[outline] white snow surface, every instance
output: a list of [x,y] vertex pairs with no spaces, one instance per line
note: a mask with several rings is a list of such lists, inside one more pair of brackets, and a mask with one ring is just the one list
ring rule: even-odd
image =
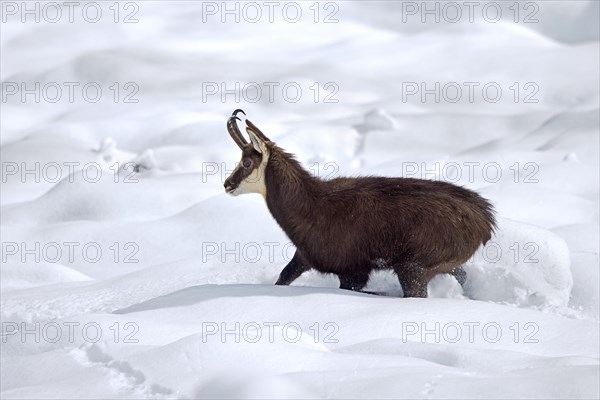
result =
[[[92,25],[76,15],[75,22],[21,22],[12,15],[1,26],[1,78],[4,92],[6,83],[97,82],[104,90],[97,104],[83,100],[50,102],[10,96],[1,103],[2,190],[1,195],[1,398],[408,398],[599,398],[599,385],[599,50],[597,1],[519,2],[523,14],[536,4],[538,23],[513,23],[511,15],[494,24],[481,19],[456,23],[403,21],[403,2],[320,2],[320,19],[334,10],[338,23],[314,23],[312,2],[299,2],[304,18],[292,24],[275,14],[275,22],[221,21],[219,15],[205,18],[202,2],[135,1],[137,24],[114,23],[109,3],[101,3],[106,17]],[[240,153],[225,130],[226,118],[238,107],[271,138],[321,177],[368,175],[407,176],[449,180],[480,192],[494,204],[499,219],[496,235],[465,266],[468,276],[464,289],[451,276],[438,276],[429,284],[429,299],[404,299],[395,275],[385,270],[374,271],[366,289],[386,296],[339,290],[337,277],[308,272],[287,288],[272,285],[294,251],[259,195],[229,197],[223,190],[224,177],[234,168]],[[405,82],[462,82],[497,83],[503,90],[501,101],[433,101],[433,96],[401,98]],[[258,102],[249,101],[255,94],[203,96],[207,81],[233,88],[255,82],[297,83],[304,91],[298,102],[285,101],[279,88],[270,102],[265,88]],[[137,103],[114,102],[110,86],[117,82],[123,97],[128,81],[137,84]],[[524,103],[525,83],[537,84],[536,103]],[[517,81],[522,96],[516,102],[510,87]],[[322,99],[336,85],[332,104]],[[21,174],[39,162],[39,173]],[[514,2],[500,2],[506,16]],[[320,98],[314,102],[314,83],[318,83]]]

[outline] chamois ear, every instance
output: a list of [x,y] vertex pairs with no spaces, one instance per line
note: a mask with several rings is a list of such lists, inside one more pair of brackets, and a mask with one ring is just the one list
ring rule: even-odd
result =
[[254,149],[261,154],[268,154],[268,150],[266,144],[254,133],[252,129],[246,127],[246,131],[250,139]]

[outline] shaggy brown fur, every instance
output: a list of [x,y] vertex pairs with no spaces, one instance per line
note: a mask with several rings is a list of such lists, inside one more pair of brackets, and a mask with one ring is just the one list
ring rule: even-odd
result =
[[[366,285],[371,271],[378,268],[393,269],[397,275],[406,297],[426,297],[428,281],[438,273],[453,273],[462,284],[466,278],[460,266],[469,259],[480,246],[489,240],[495,227],[494,211],[490,203],[473,191],[446,182],[401,178],[368,177],[322,180],[311,175],[290,155],[270,141],[248,120],[248,131],[256,131],[269,152],[264,178],[266,187],[266,203],[272,215],[297,249],[293,258],[281,273],[276,285],[288,285],[304,272],[312,268],[320,272],[337,274],[340,279],[340,288],[359,290]],[[235,171],[224,184],[229,190],[250,174],[242,168]],[[243,150],[242,161],[248,157],[255,166],[263,156],[249,144]]]

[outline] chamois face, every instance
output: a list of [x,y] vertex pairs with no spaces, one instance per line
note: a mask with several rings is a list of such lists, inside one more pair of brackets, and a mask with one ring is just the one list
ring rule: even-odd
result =
[[266,198],[265,172],[269,157],[270,152],[266,144],[252,132],[251,128],[247,128],[247,132],[252,142],[247,144],[242,149],[242,157],[237,167],[226,180],[224,184],[226,192],[234,196],[250,193],[257,193]]

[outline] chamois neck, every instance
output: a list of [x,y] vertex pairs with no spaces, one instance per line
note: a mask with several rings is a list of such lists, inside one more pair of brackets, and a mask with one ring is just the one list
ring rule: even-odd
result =
[[306,171],[294,157],[276,146],[272,147],[265,173],[266,189],[266,199],[269,210],[277,222],[292,240],[293,231],[300,221],[310,217],[314,213],[317,201],[321,196],[321,181]]

